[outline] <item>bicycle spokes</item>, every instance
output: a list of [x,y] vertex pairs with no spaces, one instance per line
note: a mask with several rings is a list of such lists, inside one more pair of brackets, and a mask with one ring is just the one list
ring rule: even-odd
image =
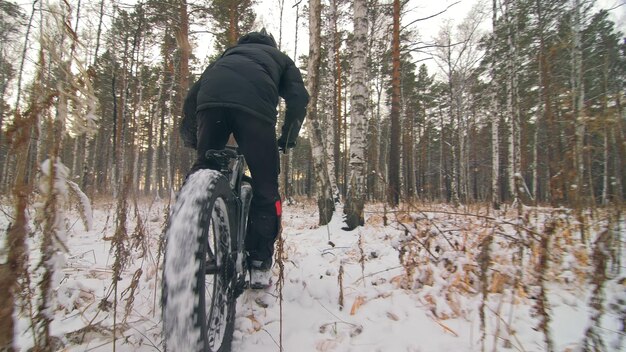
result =
[[210,311],[209,316],[207,316],[208,336],[208,343],[211,350],[218,350],[221,346],[223,341],[227,323],[229,305],[227,304],[228,298],[226,290],[224,288],[224,283],[221,277],[215,277],[215,284],[213,304]]

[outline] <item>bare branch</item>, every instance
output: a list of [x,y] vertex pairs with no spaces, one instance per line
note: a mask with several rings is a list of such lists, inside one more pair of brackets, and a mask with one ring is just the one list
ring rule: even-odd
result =
[[445,44],[435,44],[417,43],[414,44],[426,44],[423,46],[417,47],[413,47],[409,46],[402,49],[402,52],[416,52],[420,51],[424,49],[435,48],[450,48],[455,46],[460,45],[465,43],[465,41],[461,41],[461,42],[454,43],[443,45]]
[[434,58],[432,57],[426,57],[428,58],[424,58],[416,60],[411,62],[411,64],[417,64],[417,63],[429,60],[431,60]]
[[626,5],[626,2],[622,2],[624,3],[620,3],[610,8],[604,9],[608,12],[610,12],[611,11],[619,8]]
[[190,31],[189,33],[190,35],[199,34],[205,33],[215,35],[213,36],[217,36],[219,34],[213,31],[205,30],[200,30],[198,31]]
[[401,28],[400,30],[401,32],[409,26],[417,22],[433,18],[442,14],[446,12],[452,7],[460,3],[460,1],[458,1],[446,7],[446,9],[432,15],[425,17],[416,19],[412,21],[406,25],[402,27]]

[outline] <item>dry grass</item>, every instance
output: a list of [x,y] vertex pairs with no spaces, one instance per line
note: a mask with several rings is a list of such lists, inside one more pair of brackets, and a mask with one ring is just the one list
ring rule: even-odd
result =
[[[610,210],[582,213],[585,221],[567,221],[571,212],[563,209],[537,208],[507,209],[498,212],[479,205],[458,209],[446,205],[425,204],[407,206],[395,211],[393,225],[404,233],[398,251],[399,260],[404,269],[404,274],[394,278],[392,282],[405,289],[415,291],[423,302],[430,308],[434,316],[441,320],[467,316],[460,302],[460,296],[482,293],[483,301],[495,294],[512,293],[512,302],[530,299],[537,299],[538,330],[544,333],[545,348],[551,351],[550,322],[546,282],[557,283],[573,290],[597,281],[592,274],[599,270],[606,271],[611,258],[611,250],[598,252],[598,239],[608,243],[610,238],[615,238],[616,230],[607,235],[606,229],[615,227]],[[368,218],[368,224],[380,225],[382,214],[377,212]],[[589,245],[580,233],[584,233],[592,240],[599,236],[594,245]],[[601,282],[594,284],[596,295],[601,297]],[[483,307],[483,315],[492,314]],[[603,257],[607,264],[601,264],[599,257]]]

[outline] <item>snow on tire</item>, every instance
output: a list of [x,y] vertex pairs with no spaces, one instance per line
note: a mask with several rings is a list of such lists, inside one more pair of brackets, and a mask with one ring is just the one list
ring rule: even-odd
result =
[[[222,337],[220,345],[214,348],[215,333],[211,334],[211,342],[207,336],[207,308],[205,302],[205,271],[208,228],[214,217],[213,207],[216,202],[221,209],[217,218],[221,219],[219,229],[226,234],[228,247],[232,246],[232,234],[227,207],[233,196],[226,179],[221,173],[211,170],[200,170],[189,176],[179,194],[176,203],[171,211],[166,238],[163,274],[162,299],[163,315],[163,331],[165,347],[170,351],[210,351],[219,352],[229,350],[231,342],[235,307],[234,300],[226,295],[224,325],[220,327],[219,332]],[[228,288],[228,282],[220,282]],[[215,283],[219,279],[215,275]]]

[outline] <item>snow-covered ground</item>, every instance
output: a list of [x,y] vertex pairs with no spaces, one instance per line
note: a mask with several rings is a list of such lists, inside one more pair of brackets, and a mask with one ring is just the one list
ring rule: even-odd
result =
[[[537,289],[531,278],[536,267],[526,264],[518,270],[509,257],[515,252],[507,246],[516,233],[505,216],[502,221],[487,221],[488,217],[453,214],[462,212],[445,206],[424,207],[407,213],[388,213],[389,225],[383,226],[382,206],[367,206],[366,226],[352,231],[344,231],[340,210],[328,226],[317,226],[317,208],[310,202],[285,207],[283,220],[285,245],[282,303],[275,288],[267,291],[247,291],[238,299],[233,351],[278,351],[282,340],[283,351],[482,351],[523,351],[545,351],[544,334],[538,329],[540,318],[535,312]],[[70,213],[67,262],[57,289],[57,308],[51,331],[65,346],[65,351],[113,351],[114,294],[112,290],[112,268],[111,239],[116,227],[115,204],[100,201],[94,207],[93,229],[85,232],[77,214]],[[119,282],[116,321],[118,327],[115,337],[116,351],[161,351],[160,286],[158,247],[167,208],[166,202],[140,202],[138,212],[128,211],[128,235],[146,234],[134,247],[129,244],[132,259]],[[588,280],[592,267],[591,248],[573,251],[576,235],[563,230],[552,243],[551,266],[546,275],[550,312],[550,335],[556,351],[575,351],[580,349],[587,328],[592,325],[589,301],[593,286]],[[624,321],[626,301],[626,283],[622,260],[621,275],[613,275],[604,287],[605,311],[599,330],[608,352],[624,348]],[[481,298],[478,263],[481,243],[488,233],[495,234],[490,253],[489,297],[485,305],[485,330],[481,331]],[[22,313],[16,333],[18,346],[24,351],[34,344],[29,320]],[[0,213],[0,227],[7,229],[9,206],[4,204]],[[31,262],[37,263],[37,235],[30,238]],[[534,263],[535,251],[527,251],[524,263]],[[403,263],[414,269],[408,281]],[[520,275],[517,290],[511,278]],[[623,259],[624,245],[622,240],[618,253]],[[137,225],[137,213],[143,225],[143,233]],[[589,227],[600,232],[602,223]],[[274,266],[274,282],[278,276],[278,266]],[[462,211],[477,214],[478,210],[467,210]],[[626,234],[622,223],[621,238]]]

